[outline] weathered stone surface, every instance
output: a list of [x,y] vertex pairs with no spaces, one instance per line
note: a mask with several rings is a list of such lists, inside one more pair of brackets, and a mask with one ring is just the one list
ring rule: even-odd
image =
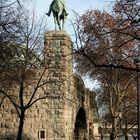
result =
[[[62,81],[58,84],[49,84],[38,90],[38,96],[44,93],[44,91],[53,96],[59,96],[59,99],[48,98],[44,100],[39,101],[29,109],[26,113],[26,117],[24,125],[24,134],[30,138],[30,140],[40,140],[40,134],[42,131],[45,132],[45,136],[44,140],[74,140],[74,134],[76,118],[79,109],[82,108],[85,110],[86,115],[87,133],[88,136],[89,132],[89,123],[93,123],[94,118],[93,114],[93,110],[95,111],[94,107],[90,101],[94,102],[94,97],[89,90],[86,89],[81,79],[73,74],[72,62],[72,57],[71,53],[72,49],[72,42],[69,36],[66,32],[60,31],[52,31],[45,33],[44,40],[45,61],[45,65],[48,69],[44,75],[43,79],[48,78],[50,80]],[[19,119],[17,117],[16,110],[12,106],[9,101],[5,100],[4,104],[0,110],[0,136],[12,133],[16,134],[17,132]],[[29,85],[26,90],[29,91],[32,89],[32,85]],[[40,76],[41,70],[38,70],[38,77]],[[49,70],[53,72],[47,77]],[[79,140],[83,140],[80,137]],[[25,98],[28,100],[28,97]],[[16,93],[16,89],[14,92]],[[93,98],[93,100],[90,99]]]

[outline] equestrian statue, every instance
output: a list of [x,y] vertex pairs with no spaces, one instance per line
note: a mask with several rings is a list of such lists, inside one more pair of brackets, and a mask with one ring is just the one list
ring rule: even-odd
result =
[[[68,14],[66,10],[65,4],[65,0],[53,0],[50,6],[48,13],[45,14],[49,16],[50,16],[52,12],[53,14],[55,26],[55,30],[57,30],[57,24],[59,28],[59,30],[64,30],[64,26],[66,18],[67,18]],[[62,20],[62,24],[61,22]]]

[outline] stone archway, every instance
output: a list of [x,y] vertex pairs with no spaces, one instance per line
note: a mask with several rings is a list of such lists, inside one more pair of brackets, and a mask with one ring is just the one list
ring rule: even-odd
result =
[[84,108],[81,107],[78,111],[76,118],[74,132],[74,140],[87,140],[87,126],[86,117],[86,113],[84,109]]

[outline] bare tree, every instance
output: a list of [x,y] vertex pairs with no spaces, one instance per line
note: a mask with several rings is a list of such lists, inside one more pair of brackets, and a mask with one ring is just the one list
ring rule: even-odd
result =
[[[76,20],[74,24],[75,34],[76,32],[75,51],[75,55],[76,69],[83,75],[88,75],[92,79],[98,79],[101,85],[100,87],[102,92],[100,100],[99,98],[101,104],[107,106],[111,116],[112,122],[112,132],[110,138],[111,140],[118,136],[118,130],[117,125],[119,117],[117,113],[122,111],[123,116],[123,125],[129,123],[130,125],[130,121],[135,115],[135,121],[136,119],[135,111],[133,112],[136,108],[136,92],[134,80],[135,80],[135,71],[139,72],[140,70],[135,64],[133,58],[135,55],[138,59],[140,52],[139,47],[140,43],[139,38],[140,34],[139,13],[139,3],[136,1],[129,1],[121,0],[116,2],[113,8],[113,13],[111,14],[107,12],[103,11],[95,10],[90,10],[81,16],[76,16]],[[123,131],[126,136],[129,129],[128,130],[127,126],[125,131]],[[123,115],[123,108],[127,113]],[[129,100],[133,97],[131,104]],[[124,106],[129,102],[129,106]],[[131,125],[135,126],[135,122]],[[124,119],[127,116],[130,118]],[[131,117],[128,115],[132,113]]]
[[[99,74],[98,79],[99,83],[100,81],[100,89],[97,95],[97,100],[99,108],[107,111],[102,114],[104,119],[105,120],[111,124],[112,126],[110,133],[110,139],[112,140],[120,136],[127,135],[127,131],[128,133],[130,130],[127,125],[124,129],[124,127],[127,123],[128,124],[132,126],[131,129],[136,125],[136,92],[134,79],[135,76],[128,73],[129,72],[116,69],[105,69]],[[131,121],[132,119],[133,117],[133,122]]]
[[[36,21],[34,14],[34,12],[32,18],[23,7],[19,7],[19,5],[15,6],[16,2],[10,3],[8,1],[2,0],[0,4],[1,12],[0,26],[1,26],[0,37],[1,35],[0,42],[0,72],[1,76],[0,83],[0,106],[3,106],[4,101],[8,101],[12,104],[16,111],[18,115],[19,119],[19,125],[17,135],[17,140],[21,140],[22,139],[25,116],[28,109],[40,100],[48,98],[58,98],[58,97],[50,95],[46,88],[50,84],[56,84],[62,81],[50,80],[50,76],[52,72],[46,65],[45,67],[44,59],[43,38],[45,29],[44,20]],[[38,91],[42,90],[42,92]],[[45,79],[44,77],[45,74]]]

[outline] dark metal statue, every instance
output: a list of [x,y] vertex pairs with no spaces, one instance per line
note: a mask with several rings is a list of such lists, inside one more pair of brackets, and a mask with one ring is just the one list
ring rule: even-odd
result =
[[[64,26],[66,18],[68,14],[66,10],[65,3],[65,1],[63,0],[53,0],[50,6],[48,13],[45,14],[49,16],[50,16],[52,11],[54,19],[55,27],[55,31],[57,28],[57,24],[59,28],[59,30],[64,30]],[[62,24],[61,22],[62,19]]]

